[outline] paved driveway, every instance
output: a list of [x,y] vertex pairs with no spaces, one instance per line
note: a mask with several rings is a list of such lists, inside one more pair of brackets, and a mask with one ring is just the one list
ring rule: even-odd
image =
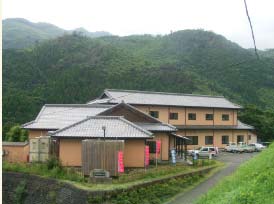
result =
[[191,204],[195,203],[195,200],[205,193],[224,177],[233,173],[234,170],[242,163],[246,161],[254,156],[258,154],[259,153],[244,153],[240,154],[236,153],[229,153],[223,152],[215,159],[223,162],[227,164],[227,166],[200,184],[189,191],[183,193],[178,195],[172,200],[167,204]]

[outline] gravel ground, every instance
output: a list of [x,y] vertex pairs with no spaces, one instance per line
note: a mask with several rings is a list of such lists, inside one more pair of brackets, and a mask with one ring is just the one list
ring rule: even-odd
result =
[[202,195],[215,185],[223,178],[233,173],[238,166],[249,159],[258,154],[259,153],[244,153],[240,154],[236,153],[231,153],[221,152],[217,158],[215,159],[227,164],[227,166],[206,180],[200,184],[189,191],[179,194],[167,204],[192,204]]

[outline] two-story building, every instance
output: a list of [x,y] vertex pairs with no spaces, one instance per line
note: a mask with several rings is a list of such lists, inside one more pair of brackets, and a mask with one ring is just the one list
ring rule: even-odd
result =
[[121,90],[107,89],[96,99],[87,103],[90,104],[116,104],[122,102],[127,103],[165,123],[173,125],[177,128],[177,134],[190,138],[192,142],[188,147],[191,148],[201,146],[217,146],[222,148],[230,142],[238,142],[253,143],[257,141],[257,137],[252,126],[243,123],[238,120],[238,112],[242,107],[231,102],[222,96],[217,96],[199,95],[175,93],[157,92],[126,90]]

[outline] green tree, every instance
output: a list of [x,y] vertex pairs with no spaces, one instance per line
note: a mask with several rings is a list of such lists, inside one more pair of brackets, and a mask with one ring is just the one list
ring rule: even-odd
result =
[[18,125],[11,127],[9,131],[7,132],[5,140],[6,139],[7,141],[14,142],[23,142],[27,140],[28,138],[28,132],[20,127],[21,126]]

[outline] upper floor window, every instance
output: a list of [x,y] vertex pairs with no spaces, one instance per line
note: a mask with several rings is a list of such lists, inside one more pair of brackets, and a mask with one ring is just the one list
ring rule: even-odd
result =
[[229,114],[222,114],[222,120],[224,121],[228,121],[229,119]]
[[206,120],[213,120],[213,114],[206,114]]
[[159,111],[149,111],[149,113],[152,117],[157,118],[159,118]]
[[170,113],[169,115],[169,119],[172,120],[178,120],[178,113]]
[[188,113],[188,120],[196,120],[196,113]]
[[213,136],[205,136],[205,145],[212,145],[213,143]]
[[198,136],[186,136],[191,140],[187,142],[189,143],[187,144],[192,145],[198,145]]

